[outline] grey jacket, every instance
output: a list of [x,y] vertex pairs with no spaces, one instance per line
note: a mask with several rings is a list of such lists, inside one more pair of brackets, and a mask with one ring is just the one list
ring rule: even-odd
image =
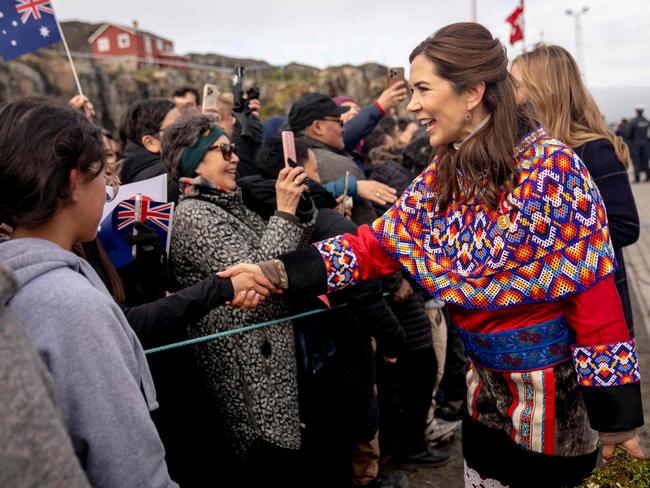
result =
[[[321,142],[304,135],[302,139],[315,153],[318,163],[318,171],[323,184],[345,177],[345,173],[348,172],[359,180],[365,180],[366,176],[352,158],[343,151],[338,150]],[[357,225],[370,224],[375,220],[377,216],[372,206],[368,201],[361,200],[354,204],[352,211],[352,219]]]
[[61,413],[55,403],[54,385],[51,377],[42,361],[34,350],[22,327],[1,304],[5,297],[14,293],[16,289],[15,278],[4,265],[0,266],[0,486],[17,488],[37,487],[85,488],[90,486],[76,456],[63,424]]
[[46,240],[23,238],[0,243],[0,261],[16,274],[18,288],[16,292],[3,297],[3,302],[21,323],[54,379],[57,402],[63,414],[64,422],[75,451],[92,485],[97,488],[154,487],[173,487],[178,486],[170,479],[165,462],[163,446],[149,414],[157,406],[154,387],[141,345],[121,311],[89,264],[75,255]]
[[[284,448],[297,449],[300,445],[296,368],[293,330],[290,321],[273,326],[231,335],[197,345],[196,354],[208,388],[216,399],[230,446],[239,457],[244,457],[255,440],[260,439]],[[188,286],[214,273],[241,262],[259,262],[295,249],[309,238],[315,217],[310,224],[300,225],[273,215],[267,224],[261,217],[243,205],[240,189],[234,192],[182,199],[175,212],[170,251],[170,265],[172,274],[181,286]],[[190,327],[189,334],[196,337],[234,329],[288,315],[288,309],[280,299],[271,297],[254,310],[246,311],[224,307],[214,309],[197,323]]]

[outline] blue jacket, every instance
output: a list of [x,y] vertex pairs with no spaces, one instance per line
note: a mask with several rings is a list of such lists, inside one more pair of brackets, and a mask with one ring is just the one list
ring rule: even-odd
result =
[[343,135],[346,152],[353,152],[357,146],[377,125],[384,114],[374,102],[363,109],[352,119],[344,125],[344,133]]

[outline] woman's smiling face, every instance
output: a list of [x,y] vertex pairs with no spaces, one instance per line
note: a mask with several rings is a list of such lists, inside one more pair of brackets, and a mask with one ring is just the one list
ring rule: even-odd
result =
[[218,187],[233,191],[237,188],[236,177],[236,172],[239,159],[237,155],[233,152],[228,160],[225,158],[220,148],[224,144],[229,144],[229,139],[224,134],[218,138],[210,149],[205,154],[201,162],[196,169],[196,173],[202,176]]
[[469,134],[470,130],[465,120],[465,116],[468,111],[468,102],[466,98],[458,94],[451,83],[437,75],[435,65],[423,53],[414,58],[410,66],[410,73],[409,84],[412,90],[412,97],[407,107],[410,112],[414,113],[421,124],[425,125],[431,146],[435,147],[448,145],[454,142],[461,141]]

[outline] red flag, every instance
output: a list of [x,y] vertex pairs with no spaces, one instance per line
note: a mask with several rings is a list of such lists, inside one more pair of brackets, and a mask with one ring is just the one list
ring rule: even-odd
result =
[[510,43],[512,46],[516,42],[524,39],[523,12],[523,0],[521,3],[505,21],[511,25]]

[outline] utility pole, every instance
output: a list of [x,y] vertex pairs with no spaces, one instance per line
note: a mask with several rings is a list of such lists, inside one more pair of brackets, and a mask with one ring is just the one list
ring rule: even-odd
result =
[[471,0],[471,21],[473,22],[477,22],[477,3],[476,5],[477,0]]
[[586,79],[583,48],[583,47],[581,16],[588,12],[589,8],[590,7],[584,6],[579,10],[566,9],[566,14],[573,17],[575,26],[576,59],[583,78]]

